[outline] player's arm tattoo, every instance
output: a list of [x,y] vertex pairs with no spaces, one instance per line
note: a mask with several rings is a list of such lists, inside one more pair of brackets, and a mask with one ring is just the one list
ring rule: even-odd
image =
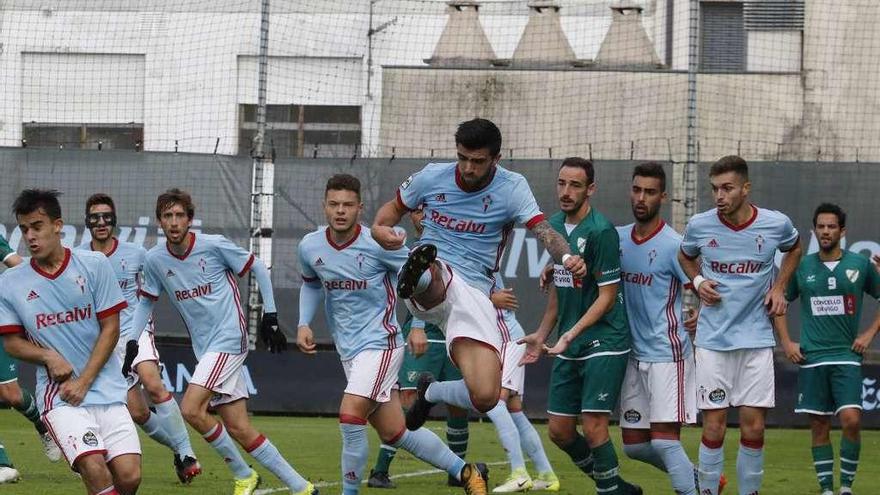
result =
[[542,220],[532,229],[537,238],[540,240],[555,262],[561,264],[562,258],[565,254],[571,254],[568,243],[561,235],[552,228],[548,221]]

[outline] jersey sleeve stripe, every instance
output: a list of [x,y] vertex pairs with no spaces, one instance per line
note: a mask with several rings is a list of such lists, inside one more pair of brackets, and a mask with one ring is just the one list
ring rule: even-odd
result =
[[255,260],[255,254],[251,253],[249,258],[245,265],[244,266],[238,273],[238,277],[242,277],[249,271],[253,264]]
[[533,228],[539,223],[545,220],[545,216],[543,213],[539,213],[539,214],[533,217],[525,223],[526,228],[531,230]]
[[0,325],[0,335],[5,335],[19,333],[25,333],[26,331],[24,327],[20,325]]
[[403,199],[399,189],[398,189],[396,193],[396,199],[398,203],[398,204],[408,211],[413,211],[413,208],[411,208],[407,205],[406,204]]
[[239,322],[241,331],[241,352],[247,352],[247,325],[242,307],[241,305],[239,289],[237,284],[232,275],[231,271],[226,272],[227,277],[226,278],[230,285],[239,318]]
[[620,278],[615,279],[599,283],[597,283],[597,286],[600,287],[620,282]]
[[98,320],[100,320],[118,313],[124,309],[129,306],[126,301],[123,301],[109,308],[97,312],[97,316]]
[[154,301],[158,301],[158,296],[156,295],[151,294],[147,292],[142,289],[141,288],[138,292],[139,296],[143,296],[148,298]]
[[693,255],[693,256],[688,253],[685,251],[683,246],[679,248],[681,252],[687,259],[692,260],[694,260],[698,258],[699,256],[699,254]]
[[799,244],[800,236],[799,236],[794,239],[794,241],[788,246],[779,246],[779,251],[784,253],[788,252],[793,249],[793,248]]
[[11,257],[16,254],[18,254],[14,251],[10,252],[2,258],[2,262],[4,262],[4,263]]

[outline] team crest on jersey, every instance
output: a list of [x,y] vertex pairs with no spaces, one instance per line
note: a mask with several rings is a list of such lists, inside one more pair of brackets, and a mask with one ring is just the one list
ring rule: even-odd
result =
[[401,184],[400,189],[404,190],[408,188],[412,182],[414,177],[415,176],[411,175]]
[[203,273],[206,271],[207,262],[203,259],[205,258],[200,257],[198,263],[198,265],[201,269]]
[[127,265],[125,258],[122,258],[120,261],[121,270],[126,271]]
[[657,253],[656,249],[652,249],[648,254],[649,262],[649,266],[653,264],[653,263],[657,257]]
[[40,297],[36,291],[35,290],[31,290],[28,295],[26,300],[28,301],[32,301],[39,298]]
[[710,392],[708,397],[711,402],[718,404],[724,401],[726,397],[726,393],[722,388],[718,388]]
[[578,250],[582,253],[585,251],[587,240],[586,242],[586,238],[580,237],[577,241],[577,246]]
[[85,287],[86,283],[85,278],[80,275],[75,278],[75,282],[79,287],[81,291],[81,293],[85,294]]
[[491,195],[486,195],[483,199],[483,209],[484,213],[487,212],[488,208],[491,206],[493,201]]
[[719,246],[719,244],[715,238],[711,239],[707,245],[708,247],[713,248],[718,248]]
[[847,277],[852,283],[856,283],[859,277],[861,271],[857,270],[847,269],[845,273]]
[[359,270],[363,270],[363,264],[365,260],[365,256],[363,253],[359,253],[356,257],[356,261],[358,265]]
[[757,235],[755,239],[757,250],[758,253],[762,253],[763,248],[764,244],[764,240],[763,236],[759,234],[760,235]]

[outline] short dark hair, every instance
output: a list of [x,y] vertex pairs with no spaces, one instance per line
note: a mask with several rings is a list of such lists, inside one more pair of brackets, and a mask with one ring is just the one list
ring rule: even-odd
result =
[[653,161],[645,162],[638,165],[633,169],[632,178],[639,177],[646,177],[659,179],[661,191],[665,192],[666,188],[666,176],[664,168],[660,163]]
[[560,168],[568,167],[581,168],[585,173],[587,177],[587,185],[593,184],[595,177],[594,165],[590,160],[580,157],[567,157],[562,162]]
[[846,224],[846,213],[839,205],[826,202],[821,204],[814,210],[813,221],[813,227],[816,228],[818,217],[821,214],[832,214],[836,215],[838,222],[839,228],[845,228]]
[[359,201],[361,197],[360,190],[361,192],[361,185],[359,179],[349,174],[335,174],[327,180],[325,191],[325,197],[330,190],[338,190],[351,191],[357,194]]
[[173,188],[167,190],[158,196],[156,206],[156,219],[161,218],[161,213],[170,208],[176,204],[182,206],[186,211],[188,218],[192,219],[194,217],[195,207],[193,203],[191,195],[187,192],[177,188]]
[[748,165],[744,159],[735,155],[727,155],[714,162],[710,169],[709,176],[714,177],[729,172],[733,172],[741,176],[743,179],[748,180]]
[[456,145],[460,145],[470,150],[475,150],[484,148],[488,148],[490,154],[492,157],[499,155],[502,143],[502,136],[498,127],[492,122],[486,119],[476,118],[460,123],[455,134],[455,141]]
[[112,210],[115,215],[116,210],[114,202],[112,198],[108,195],[104,193],[97,193],[92,195],[87,199],[85,211],[86,215],[88,215],[90,210],[93,206],[100,205],[105,205],[109,206]]
[[62,216],[62,211],[58,197],[62,194],[58,191],[53,189],[24,189],[15,200],[12,208],[16,217],[26,215],[42,209],[51,220],[59,220]]

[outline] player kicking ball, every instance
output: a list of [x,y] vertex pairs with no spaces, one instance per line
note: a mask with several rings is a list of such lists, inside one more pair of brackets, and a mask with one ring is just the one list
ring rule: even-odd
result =
[[880,298],[880,276],[868,258],[859,253],[843,250],[840,243],[846,232],[846,214],[838,205],[823,203],[816,208],[813,218],[814,233],[819,243],[819,251],[802,259],[787,288],[786,297],[790,302],[800,297],[801,320],[800,345],[790,339],[785,315],[775,318],[776,328],[788,358],[800,367],[798,375],[798,401],[795,412],[809,415],[812,434],[812,458],[822,495],[834,495],[834,454],[830,438],[833,416],[838,415],[842,428],[840,451],[840,494],[852,494],[852,487],[859,463],[861,447],[860,436],[863,379],[861,366],[863,355],[880,329],[880,311],[869,327],[859,336],[858,331],[865,293],[875,299]]
[[464,380],[432,383],[427,379],[420,382],[418,400],[407,413],[407,427],[412,430],[423,426],[432,404],[441,402],[486,413],[497,406],[501,390],[503,344],[510,337],[499,329],[500,316],[489,298],[505,241],[514,223],[523,224],[534,232],[557,262],[563,264],[579,278],[586,274],[586,268],[579,256],[571,255],[568,245],[544,218],[524,177],[498,166],[502,139],[499,129],[489,120],[473,119],[459,125],[455,135],[458,161],[451,163],[431,163],[404,181],[398,189],[396,198],[383,205],[377,213],[371,234],[384,249],[395,250],[402,248],[405,236],[393,229],[407,212],[425,204],[424,234],[401,270],[397,290],[415,317],[436,325],[444,332],[449,355],[462,374]]
[[485,495],[487,470],[485,464],[468,464],[454,453],[432,432],[422,427],[410,432],[406,427],[396,386],[397,378],[404,354],[403,339],[396,316],[394,289],[398,272],[407,259],[407,248],[387,250],[378,245],[358,222],[363,208],[360,195],[360,182],[353,176],[342,174],[330,177],[325,190],[324,210],[329,226],[303,237],[298,249],[304,284],[300,292],[300,318],[296,342],[303,352],[312,354],[316,351],[310,324],[323,295],[325,302],[325,315],[348,381],[340,407],[339,415],[343,444],[341,464],[343,495],[358,494],[369,452],[366,424],[372,425],[384,443],[408,451],[420,459],[443,470],[461,481],[467,495]]
[[[152,321],[138,339],[138,350],[132,362],[123,365],[131,370],[125,375],[128,385],[127,406],[133,419],[147,435],[174,452],[173,464],[180,481],[185,484],[201,473],[201,468],[191,446],[188,432],[176,400],[163,384],[159,367],[159,357],[154,341]],[[129,306],[120,313],[120,335],[117,351],[120,358],[124,360],[126,344],[131,339],[133,314],[138,304],[138,291],[141,284],[143,263],[146,253],[144,248],[135,244],[119,240],[114,234],[117,218],[114,201],[109,195],[98,193],[89,197],[86,203],[86,223],[91,235],[90,243],[82,245],[81,249],[103,253],[110,261],[120,288]],[[149,394],[155,413],[149,409],[140,386]]]
[[[729,408],[739,408],[740,444],[737,459],[738,492],[742,495],[759,493],[764,473],[764,430],[767,411],[775,405],[774,340],[771,318],[785,313],[787,305],[784,290],[796,268],[801,255],[798,232],[784,213],[756,207],[749,202],[750,183],[747,163],[739,156],[725,156],[711,166],[709,176],[716,208],[693,216],[688,222],[678,257],[684,271],[693,282],[702,304],[698,320],[695,343],[697,404],[703,415],[703,433],[699,453],[699,484],[702,495],[717,495],[724,461],[723,445]],[[778,274],[774,278],[776,250],[785,252]]]
[[44,398],[39,404],[43,421],[74,471],[79,473],[89,495],[132,495],[137,492],[141,476],[139,439],[133,422],[125,407],[127,384],[121,374],[121,363],[114,351],[119,337],[119,314],[127,305],[118,285],[110,263],[103,254],[66,249],[60,241],[64,225],[57,191],[41,190],[24,190],[15,201],[13,207],[21,232],[31,254],[30,262],[6,271],[0,277],[0,332],[4,337],[4,346],[11,356],[37,365],[37,394]]
[[[158,296],[165,291],[185,322],[198,363],[185,392],[181,405],[183,417],[211,446],[234,473],[234,495],[252,495],[261,482],[258,473],[245,462],[234,443],[241,445],[254,459],[280,479],[296,495],[315,495],[319,491],[291,467],[272,443],[252,426],[245,403],[248,395],[243,366],[248,353],[247,326],[236,279],[253,270],[258,282],[265,309],[260,330],[262,338],[274,353],[286,348],[286,339],[277,326],[277,319],[269,272],[261,260],[221,235],[196,234],[190,230],[195,211],[191,196],[180,189],[170,189],[157,198],[156,215],[167,241],[148,250],[144,263],[144,283],[139,304],[134,316],[133,328],[137,330],[127,345],[127,350],[137,352],[136,341],[146,325]],[[218,413],[220,422],[209,412],[209,407]]]

